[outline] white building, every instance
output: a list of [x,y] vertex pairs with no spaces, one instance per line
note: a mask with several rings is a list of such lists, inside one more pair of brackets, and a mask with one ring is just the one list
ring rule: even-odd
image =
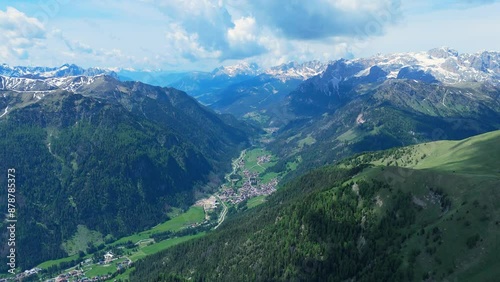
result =
[[105,263],[110,263],[113,259],[114,255],[110,252],[107,252],[104,256]]

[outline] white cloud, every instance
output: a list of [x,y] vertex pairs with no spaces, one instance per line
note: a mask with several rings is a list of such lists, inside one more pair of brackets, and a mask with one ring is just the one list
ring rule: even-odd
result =
[[[499,2],[494,0],[445,0],[441,3],[430,0],[415,1],[405,0],[192,0],[123,0],[88,0],[60,6],[45,25],[31,16],[40,12],[40,4],[19,5],[11,4],[25,13],[3,6],[4,11],[0,11],[0,61],[8,62],[53,65],[65,63],[74,63],[86,66],[114,66],[139,68],[198,69],[208,70],[222,64],[230,64],[243,60],[269,66],[294,60],[302,61],[316,59],[329,60],[359,55],[397,50],[414,50],[429,46],[449,45],[459,50],[464,50],[464,46],[484,46],[489,49],[496,48],[491,38],[499,38],[494,33],[498,20],[489,20],[481,14],[473,11],[478,5]],[[462,11],[460,18],[447,16],[447,11]],[[499,5],[480,6],[488,12]],[[474,25],[480,27],[478,31],[468,31],[474,29]],[[141,19],[134,23],[131,18]],[[45,30],[54,30],[47,34]]]
[[228,47],[223,54],[222,59],[234,59],[252,57],[269,51],[267,41],[267,37],[263,35],[264,31],[258,27],[256,20],[252,17],[243,17],[234,21],[234,27],[227,30],[227,35]]
[[327,0],[326,2],[330,5],[344,11],[348,11],[349,12],[363,10],[373,11],[377,11],[389,5],[391,5],[390,1],[359,0]]
[[37,19],[28,17],[23,13],[12,7],[7,7],[6,11],[0,10],[0,59],[5,62],[11,61],[14,58],[22,60],[29,58],[29,52],[31,48],[42,45],[42,40],[46,38],[46,34],[45,27]]
[[252,17],[244,17],[235,21],[235,27],[228,30],[228,38],[230,45],[235,45],[248,43],[256,41],[256,35],[257,27],[255,19]]
[[189,1],[179,0],[169,0],[167,1],[157,1],[158,8],[166,15],[169,24],[173,24],[181,26],[188,35],[197,35],[197,41],[208,51],[224,50],[227,46],[227,42],[225,36],[227,29],[234,27],[231,16],[221,2],[212,0],[193,0]]
[[166,34],[168,52],[172,53],[172,51],[174,55],[179,55],[190,60],[207,59],[211,59],[218,58],[221,54],[221,52],[217,50],[208,50],[201,45],[199,41],[199,35],[196,33],[189,34],[184,28],[177,24],[171,24],[169,30]]

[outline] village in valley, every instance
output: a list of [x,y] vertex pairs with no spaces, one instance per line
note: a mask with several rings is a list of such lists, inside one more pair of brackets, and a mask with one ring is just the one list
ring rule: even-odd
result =
[[233,166],[233,172],[227,178],[230,180],[228,184],[222,185],[221,191],[217,195],[220,200],[232,204],[238,204],[248,199],[260,196],[267,196],[275,192],[278,182],[277,177],[272,178],[265,181],[264,175],[265,169],[271,165],[272,156],[269,154],[261,154],[265,152],[261,149],[257,149],[250,152],[248,157],[244,158],[248,152],[244,152]]
[[276,191],[278,184],[278,174],[273,172],[268,172],[267,168],[272,167],[276,162],[276,158],[267,151],[260,148],[255,148],[242,151],[239,157],[232,162],[232,171],[225,176],[225,182],[220,188],[218,192],[207,198],[201,199],[194,205],[203,207],[205,214],[205,221],[211,221],[217,218],[215,229],[217,229],[225,220],[229,208],[250,208],[263,203],[265,198]]
[[[45,280],[47,282],[65,282],[69,281],[84,282],[90,282],[105,281],[114,278],[116,275],[116,273],[120,273],[124,271],[133,265],[132,261],[128,258],[124,256],[120,256],[116,255],[111,252],[106,252],[101,260],[96,265],[108,266],[110,273],[96,276],[92,277],[86,277],[85,272],[92,268],[93,263],[92,259],[88,259],[82,262],[71,270],[65,273],[63,273],[52,279]],[[110,274],[113,272],[114,274]]]
[[[108,251],[96,263],[93,259],[89,258],[82,261],[73,267],[53,278],[47,279],[44,282],[67,282],[71,281],[76,282],[90,282],[105,281],[114,278],[117,273],[122,273],[133,265],[132,261],[128,257],[116,255]],[[18,274],[14,277],[14,281],[20,281],[28,279],[32,276],[36,275],[44,271],[40,268],[37,267],[30,270],[27,270]],[[85,276],[87,272],[97,265],[103,266],[108,268],[109,273],[90,277]],[[12,279],[0,279],[0,282],[5,281],[12,281]]]
[[[138,259],[189,239],[201,236],[209,230],[218,228],[224,221],[230,207],[250,208],[264,202],[266,197],[277,190],[279,173],[270,172],[266,169],[276,164],[277,160],[270,152],[260,148],[253,148],[242,151],[239,157],[232,162],[232,171],[225,176],[225,182],[217,192],[207,198],[201,199],[187,211],[180,211],[174,215],[169,215],[171,219],[152,228],[132,235],[107,244],[102,244],[93,252],[81,252],[78,258],[78,254],[52,262],[45,263],[36,268],[19,273],[16,277],[0,279],[0,281],[13,281],[12,279],[24,280],[31,276],[37,276],[47,282],[82,281],[125,281],[133,266],[133,262]],[[55,271],[50,269],[59,269]]]
[[278,175],[275,173],[267,173],[266,169],[274,165],[276,161],[270,153],[262,149],[259,148],[255,149],[242,151],[241,155],[232,163],[233,167],[232,172],[225,177],[226,183],[221,186],[220,191],[210,197],[198,201],[196,205],[203,206],[207,214],[216,209],[220,206],[221,202],[231,205],[236,205],[253,198],[261,196],[265,197],[275,192],[278,184]]

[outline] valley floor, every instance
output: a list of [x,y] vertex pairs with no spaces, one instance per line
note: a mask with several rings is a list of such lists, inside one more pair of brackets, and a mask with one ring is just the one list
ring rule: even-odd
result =
[[[264,148],[252,147],[242,151],[239,157],[232,161],[232,172],[226,175],[225,182],[216,193],[198,201],[188,210],[184,212],[174,211],[171,215],[171,219],[152,228],[117,240],[113,242],[101,245],[100,249],[95,253],[81,256],[77,254],[64,258],[45,262],[37,266],[43,272],[57,267],[66,266],[54,275],[40,274],[38,275],[45,280],[52,281],[94,281],[91,279],[110,280],[127,280],[135,262],[140,259],[183,242],[205,235],[209,230],[216,229],[227,219],[229,209],[239,207],[252,208],[265,202],[266,197],[276,191],[278,179],[283,176],[276,173],[267,173],[266,169],[276,164],[277,158]],[[105,263],[103,254],[110,250],[115,250],[114,258]]]

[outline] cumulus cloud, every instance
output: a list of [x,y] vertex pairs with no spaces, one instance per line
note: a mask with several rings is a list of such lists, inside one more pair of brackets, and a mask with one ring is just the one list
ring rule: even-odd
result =
[[45,28],[42,23],[35,18],[28,17],[23,13],[12,7],[7,7],[5,11],[0,10],[0,58],[4,61],[9,61],[12,57],[23,60],[29,58],[29,49],[42,44],[42,40],[46,38],[46,33]]
[[291,0],[195,0],[191,1],[173,0],[166,1],[156,0],[149,0],[145,2],[159,7],[169,20],[169,29],[167,33],[168,47],[170,51],[175,51],[184,57],[192,61],[208,58],[221,61],[247,58],[268,53],[275,53],[293,44],[287,43],[282,40],[317,40],[341,36],[347,37],[351,36],[366,37],[383,33],[384,28],[395,21],[399,15],[399,0],[311,0],[307,1]]
[[[282,0],[271,1],[265,0],[254,0],[248,2],[250,8],[254,14],[258,22],[274,28],[284,37],[292,39],[307,40],[315,40],[337,36],[362,36],[379,35],[387,25],[394,23],[400,15],[399,7],[400,5],[400,0],[316,0],[302,1],[296,0],[292,1]],[[370,32],[366,32],[369,25],[377,27]]]
[[252,17],[243,17],[234,21],[234,27],[227,30],[227,34],[228,48],[221,58],[222,60],[227,58],[230,59],[240,59],[255,56],[266,52],[269,50],[264,46],[268,46],[265,38],[260,31],[255,19]]
[[216,58],[220,56],[221,52],[215,48],[205,48],[200,42],[200,36],[196,33],[188,33],[183,27],[178,24],[172,23],[174,24],[170,24],[169,30],[166,34],[167,44],[170,52],[174,51],[175,53],[179,54],[183,57],[192,61],[199,59],[203,59]]
[[167,17],[169,30],[167,34],[168,39],[176,38],[187,44],[187,48],[183,55],[187,58],[194,58],[201,56],[200,58],[212,57],[213,54],[228,49],[228,43],[225,36],[228,29],[233,28],[234,24],[229,13],[221,2],[209,0],[194,0],[190,1],[176,0],[169,0],[167,1],[150,1],[160,9]]
[[[55,63],[70,58],[72,62],[88,64],[100,62],[117,65],[178,68],[209,68],[217,65],[234,63],[238,60],[254,61],[267,66],[286,62],[290,60],[307,60],[316,59],[327,60],[351,56],[370,48],[369,42],[381,36],[387,37],[397,28],[406,25],[412,16],[429,14],[438,21],[442,21],[437,12],[444,13],[443,9],[454,10],[499,2],[499,0],[423,0],[419,1],[405,0],[182,0],[109,0],[105,1],[92,0],[64,6],[65,12],[75,17],[61,17],[60,13],[46,13],[52,18],[45,26],[50,30],[61,28],[66,32],[64,36],[60,30],[46,33],[44,24],[13,8],[0,11],[0,61],[21,61],[29,56],[31,60],[51,58]],[[40,5],[26,5],[26,14],[35,16],[39,11]],[[140,24],[132,23],[129,18],[141,18]],[[437,33],[432,29],[424,31]]]

